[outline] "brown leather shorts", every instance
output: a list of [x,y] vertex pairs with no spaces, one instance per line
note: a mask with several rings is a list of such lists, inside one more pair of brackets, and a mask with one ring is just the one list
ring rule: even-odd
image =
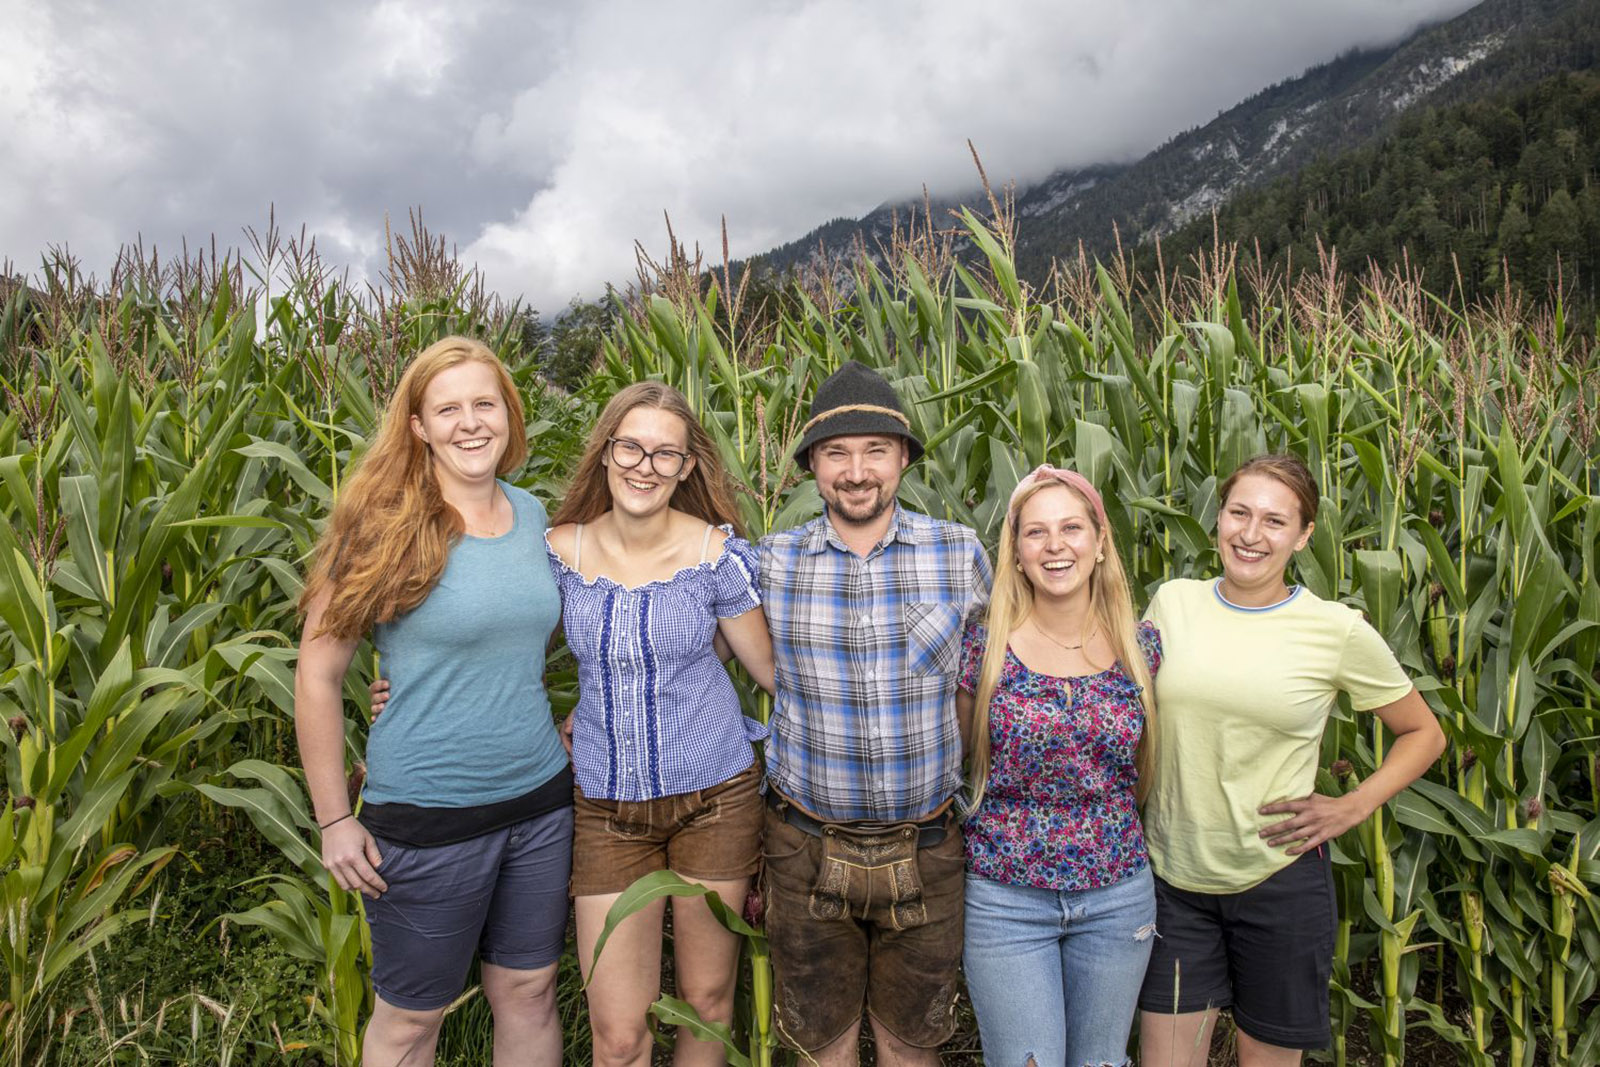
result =
[[763,804],[759,791],[761,771],[757,762],[742,773],[706,789],[638,802],[586,798],[575,785],[574,807],[575,817],[571,890],[574,896],[603,895],[622,892],[642,875],[667,868],[695,882],[731,880],[753,876],[758,866]]
[[933,1048],[948,1040],[956,1026],[955,1007],[963,932],[964,852],[959,826],[952,821],[941,842],[921,849],[913,826],[875,827],[868,833],[853,832],[848,824],[824,824],[822,835],[807,834],[769,810],[766,817],[765,862],[766,929],[775,971],[775,996],[779,1034],[788,1046],[814,1053],[833,1042],[860,1020],[863,1004],[878,1024],[912,1047]]

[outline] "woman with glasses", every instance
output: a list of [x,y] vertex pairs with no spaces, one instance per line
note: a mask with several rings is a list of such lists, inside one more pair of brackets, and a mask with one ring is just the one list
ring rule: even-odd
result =
[[[732,491],[715,447],[679,392],[662,384],[640,382],[614,395],[597,422],[546,541],[562,599],[565,634],[579,665],[579,701],[569,723],[576,784],[573,874],[579,960],[586,979],[596,1064],[649,1064],[652,1044],[647,1008],[658,997],[664,901],[636,913],[613,930],[596,965],[592,956],[608,912],[622,891],[643,875],[666,868],[715,890],[730,908],[741,909],[757,865],[763,812],[752,742],[764,738],[764,728],[746,716],[715,647],[719,636],[762,687],[772,690],[772,649],[758,590],[754,550],[736,531]],[[729,1023],[732,1015],[739,945],[700,898],[675,898],[673,916],[676,992],[707,1021]],[[679,1065],[723,1063],[722,1046],[680,1031],[675,1057]]]

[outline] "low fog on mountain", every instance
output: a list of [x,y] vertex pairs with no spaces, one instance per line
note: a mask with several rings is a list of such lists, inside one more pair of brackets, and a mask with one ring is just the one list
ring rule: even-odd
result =
[[0,2],[0,133],[9,151],[0,179],[0,254],[30,272],[46,245],[64,244],[102,274],[121,242],[238,244],[243,224],[263,224],[271,202],[281,223],[307,225],[327,257],[369,277],[382,266],[383,221],[422,204],[429,223],[486,268],[490,284],[549,310],[631,274],[633,240],[662,245],[666,211],[681,237],[714,247],[725,215],[735,255],[756,253],[802,235],[820,222],[918,193],[923,184],[952,193],[974,181],[965,141],[973,139],[994,179],[1038,179],[1059,168],[1131,160],[1263,87],[1355,47],[1378,46],[1472,6],[1464,0],[1158,0],[1121,4],[1042,0],[983,8],[947,0],[859,5],[838,0],[777,4],[512,3],[476,0],[446,6],[397,0],[331,6],[306,0],[243,5]]

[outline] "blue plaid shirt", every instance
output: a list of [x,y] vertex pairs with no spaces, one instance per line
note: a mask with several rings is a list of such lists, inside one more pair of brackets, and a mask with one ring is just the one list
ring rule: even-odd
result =
[[962,748],[954,705],[963,626],[985,607],[993,574],[977,535],[967,527],[897,508],[887,535],[863,558],[848,549],[824,515],[796,529],[768,535],[759,545],[759,578],[774,646],[777,692],[766,753],[772,786],[818,816],[842,821],[909,820],[928,814],[956,792],[961,783]]

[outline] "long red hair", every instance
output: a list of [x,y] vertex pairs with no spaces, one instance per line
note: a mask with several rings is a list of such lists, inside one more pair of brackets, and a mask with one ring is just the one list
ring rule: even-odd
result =
[[411,418],[420,414],[425,390],[439,373],[466,362],[481,362],[494,370],[507,411],[509,438],[496,472],[502,476],[521,467],[527,456],[524,407],[510,374],[491,349],[477,340],[453,335],[435,342],[413,360],[398,383],[373,444],[352,473],[318,542],[299,606],[302,616],[319,596],[329,595],[319,632],[346,639],[363,636],[378,622],[386,622],[414,608],[426,598],[444,570],[450,547],[465,530],[461,516],[442,496],[429,447],[410,429]]

